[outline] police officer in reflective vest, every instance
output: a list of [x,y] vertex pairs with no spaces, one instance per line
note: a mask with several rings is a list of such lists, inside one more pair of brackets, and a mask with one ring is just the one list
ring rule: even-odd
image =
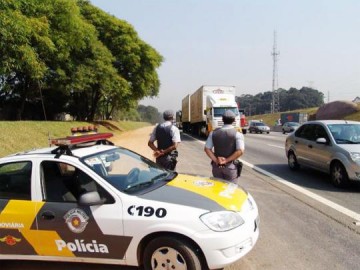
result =
[[243,134],[236,130],[232,124],[235,120],[235,113],[230,110],[226,110],[222,117],[224,123],[223,127],[217,129],[211,132],[210,133],[207,139],[204,150],[211,160],[213,177],[221,178],[237,184],[242,168],[242,163],[238,159],[244,152],[245,147]]
[[[179,143],[181,142],[179,129],[175,126],[174,126],[172,122],[174,118],[174,113],[170,110],[166,110],[163,114],[164,122],[156,126],[153,131],[148,142],[148,146],[154,151],[154,156],[156,159],[156,163],[160,165],[164,168],[171,170],[175,170],[177,162],[178,153],[176,149]],[[157,146],[153,143],[157,140]]]

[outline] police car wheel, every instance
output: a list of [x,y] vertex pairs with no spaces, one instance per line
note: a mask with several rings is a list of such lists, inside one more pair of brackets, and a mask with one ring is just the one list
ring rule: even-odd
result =
[[147,246],[144,253],[144,270],[157,270],[166,269],[189,270],[202,270],[201,264],[199,259],[196,255],[194,249],[184,241],[178,239],[167,237],[159,237],[152,240]]

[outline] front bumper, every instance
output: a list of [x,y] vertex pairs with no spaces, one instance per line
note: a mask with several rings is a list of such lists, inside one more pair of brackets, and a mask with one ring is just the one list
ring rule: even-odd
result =
[[[258,239],[259,235],[259,217],[257,211],[251,211],[257,214],[249,216],[245,219],[245,223],[237,228],[227,232],[217,232],[209,231],[206,233],[202,232],[194,235],[194,239],[198,238],[197,242],[202,244],[200,247],[205,255],[206,260],[210,269],[214,269],[223,268],[237,261],[251,251]],[[204,241],[199,240],[199,239],[203,239]]]

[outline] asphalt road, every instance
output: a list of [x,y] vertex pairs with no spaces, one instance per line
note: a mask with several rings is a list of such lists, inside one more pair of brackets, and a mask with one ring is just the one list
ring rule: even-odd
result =
[[[284,151],[280,148],[284,137],[279,134],[246,134],[246,153],[243,159],[249,166],[245,166],[241,178],[241,185],[253,195],[258,205],[260,213],[260,237],[254,249],[241,260],[224,270],[267,269],[272,270],[335,269],[358,270],[360,263],[360,235],[353,227],[346,225],[351,223],[351,219],[332,209],[282,183],[281,181],[277,181],[263,173],[258,173],[258,168],[286,176],[289,172],[284,161]],[[179,160],[177,171],[201,175],[211,175],[210,162],[203,150],[204,142],[183,135],[181,144],[179,148]],[[52,269],[59,270],[65,268],[77,270],[88,269],[99,269],[110,270],[117,269],[128,270],[137,268],[101,265],[51,262],[12,262],[1,262],[1,269],[25,269],[29,270],[42,269]],[[351,191],[334,191],[329,183],[322,174],[315,175],[315,181],[322,182],[325,187],[316,187],[320,184],[312,184],[298,180],[308,176],[313,176],[313,173],[305,171],[293,180],[289,174],[289,182],[294,182],[307,190],[318,191],[333,197],[343,203],[344,197],[350,194],[359,200],[359,190]],[[271,148],[269,144],[278,146]],[[252,165],[256,165],[255,170]]]

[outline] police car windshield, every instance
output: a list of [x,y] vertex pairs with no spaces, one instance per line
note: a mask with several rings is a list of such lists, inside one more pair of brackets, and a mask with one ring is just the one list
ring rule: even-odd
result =
[[[168,181],[172,179],[177,175],[161,168],[153,162],[129,150],[122,148],[118,148],[102,152],[84,158],[84,163],[92,169],[96,173],[117,189],[123,192],[132,193],[146,190],[150,188],[152,189],[154,184],[160,181]],[[157,188],[160,185],[156,185]]]

